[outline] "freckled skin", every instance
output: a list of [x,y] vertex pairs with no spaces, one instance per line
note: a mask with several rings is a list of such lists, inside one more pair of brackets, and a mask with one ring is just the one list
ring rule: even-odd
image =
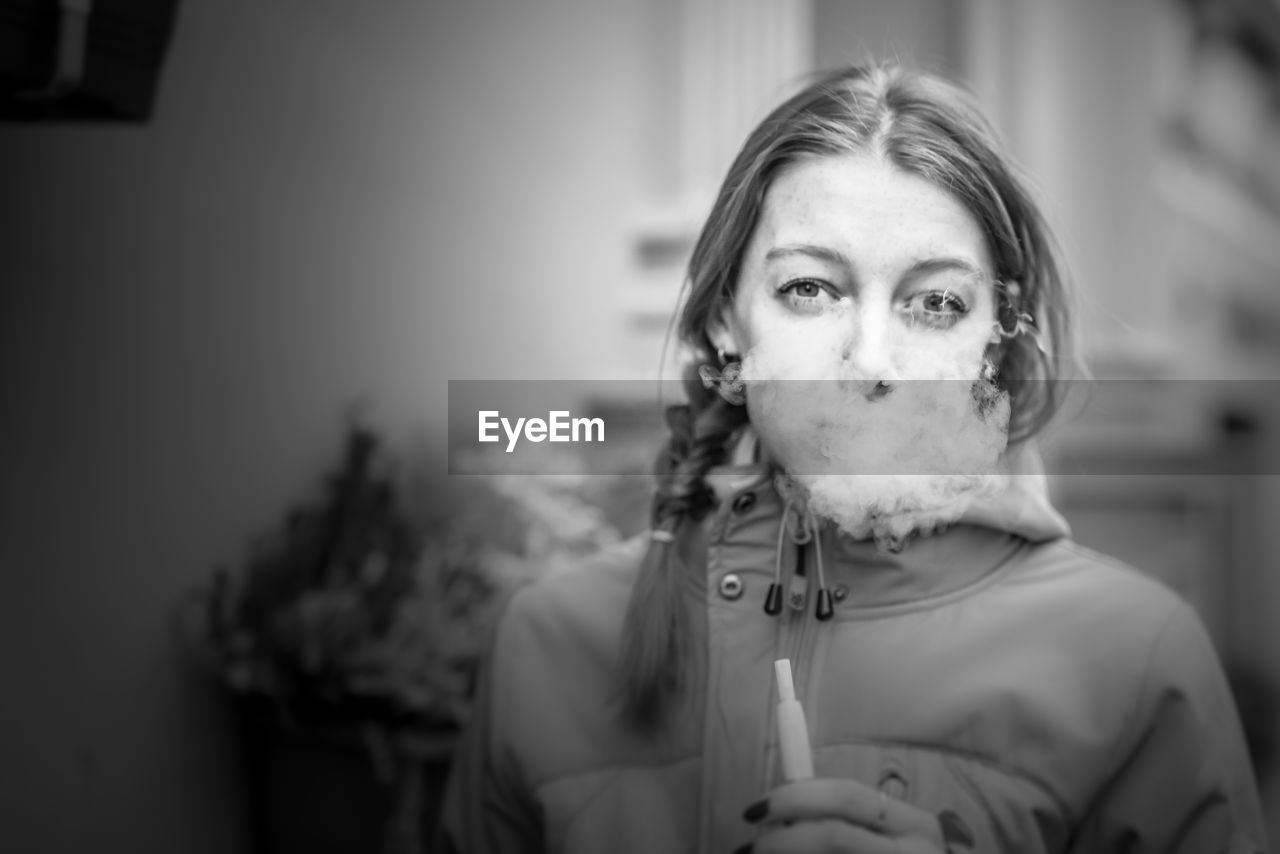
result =
[[[723,327],[713,332],[718,345],[741,355],[766,340],[776,347],[786,340],[803,349],[834,349],[847,366],[865,377],[919,379],[961,375],[975,378],[982,354],[990,344],[995,306],[991,283],[993,267],[984,234],[974,217],[951,194],[872,155],[853,154],[815,158],[793,165],[776,179],[767,193],[760,221],[746,251],[735,299]],[[925,291],[949,287],[964,300],[968,312],[946,330],[910,323],[903,303]],[[806,314],[778,298],[778,287],[795,277],[812,277],[830,285],[830,298]],[[955,271],[905,279],[914,261],[939,257],[962,259],[985,273],[985,282],[966,281]],[[767,263],[764,255],[772,248],[796,244],[818,245],[842,254],[851,266],[799,255]]]

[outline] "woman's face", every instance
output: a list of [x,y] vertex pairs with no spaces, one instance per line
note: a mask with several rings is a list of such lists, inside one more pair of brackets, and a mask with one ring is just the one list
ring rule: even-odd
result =
[[975,379],[987,348],[998,341],[992,334],[995,312],[991,258],[979,223],[956,199],[939,188],[870,154],[819,157],[794,164],[777,177],[766,195],[760,220],[745,253],[734,302],[712,335],[714,343],[731,352],[745,355],[763,343],[767,350],[806,356],[792,365],[802,378],[830,377],[835,369],[841,378],[891,382],[915,379]]
[[883,544],[957,520],[971,500],[1001,488],[996,468],[1007,444],[1010,401],[983,372],[983,358],[997,342],[991,258],[976,218],[947,193],[874,157],[851,155],[811,159],[784,171],[767,192],[760,222],[747,247],[734,301],[712,333],[713,343],[741,355],[748,416],[770,458],[807,497],[809,508],[857,538],[874,537]]

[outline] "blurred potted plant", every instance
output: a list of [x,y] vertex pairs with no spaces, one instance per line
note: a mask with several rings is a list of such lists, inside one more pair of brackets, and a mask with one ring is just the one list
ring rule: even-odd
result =
[[381,834],[383,851],[418,851],[431,828],[455,732],[468,716],[477,666],[503,599],[518,585],[618,539],[618,532],[596,505],[602,483],[589,475],[477,475],[423,480],[401,491],[375,433],[358,427],[350,431],[339,471],[329,479],[322,497],[290,511],[279,530],[256,540],[238,572],[222,566],[193,600],[199,620],[188,623],[200,648],[237,704],[247,740],[256,851],[341,851],[370,848],[370,833]]

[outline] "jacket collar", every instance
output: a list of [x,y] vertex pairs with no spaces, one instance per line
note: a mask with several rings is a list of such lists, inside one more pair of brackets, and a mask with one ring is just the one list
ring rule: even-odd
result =
[[[996,496],[976,503],[951,527],[931,535],[913,538],[900,553],[882,553],[872,541],[855,540],[828,522],[819,524],[814,542],[802,548],[820,549],[828,588],[839,592],[837,611],[886,606],[915,606],[960,595],[998,576],[1017,555],[1034,545],[1071,535],[1068,524],[1049,502],[1042,464],[1034,447],[1023,443],[1007,452],[1002,463],[1009,476],[1007,488]],[[781,561],[783,574],[793,573],[800,547],[781,534],[786,503],[775,487],[772,467],[754,459],[751,436],[738,443],[730,464],[713,469],[706,477],[719,502],[708,529],[710,546],[723,550],[723,565],[774,572],[776,561]]]

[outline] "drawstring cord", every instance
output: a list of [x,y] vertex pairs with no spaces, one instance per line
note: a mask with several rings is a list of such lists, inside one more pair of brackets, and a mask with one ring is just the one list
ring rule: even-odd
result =
[[[775,557],[775,567],[774,578],[768,589],[764,605],[764,612],[772,617],[782,612],[782,558],[784,541],[789,530],[793,544],[801,547],[813,541],[816,555],[818,578],[818,588],[816,612],[817,619],[823,621],[831,619],[834,613],[832,598],[825,581],[825,571],[822,553],[820,527],[806,508],[802,508],[793,516],[794,497],[789,497],[786,502],[780,522]],[[798,518],[798,525],[793,524],[793,520]]]
[[817,620],[824,621],[831,619],[834,613],[832,595],[826,584],[824,569],[820,527],[808,517],[813,527],[814,550],[817,558],[818,581],[819,585],[817,595],[816,614]]
[[768,589],[764,605],[764,612],[770,616],[775,616],[782,612],[782,593],[781,584],[783,544],[787,529],[787,521],[791,505],[790,499],[788,500],[779,525],[777,543],[775,551],[775,568],[774,577]]

